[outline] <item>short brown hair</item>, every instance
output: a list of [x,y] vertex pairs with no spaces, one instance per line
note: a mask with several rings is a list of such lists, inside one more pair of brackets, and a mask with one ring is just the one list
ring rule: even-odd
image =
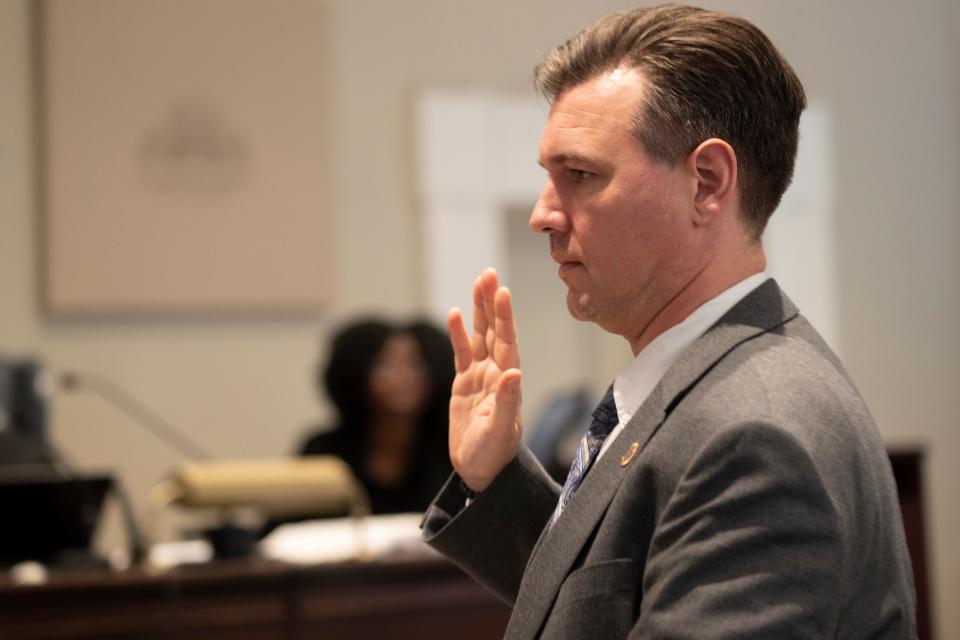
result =
[[672,164],[681,161],[703,141],[716,136],[732,145],[738,159],[741,205],[747,228],[758,239],[792,178],[797,147],[799,117],[806,105],[805,91],[795,73],[766,36],[746,19],[692,7],[664,5],[605,17],[548,53],[535,70],[536,88],[551,101],[567,89],[622,66],[640,70],[648,84],[647,96],[634,114],[633,133],[655,159]]

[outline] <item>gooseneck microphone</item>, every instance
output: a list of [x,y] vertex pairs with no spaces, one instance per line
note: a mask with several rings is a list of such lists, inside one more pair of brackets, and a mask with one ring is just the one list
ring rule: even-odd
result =
[[136,397],[106,377],[98,374],[71,372],[61,373],[59,380],[61,388],[70,391],[89,391],[99,396],[134,420],[139,425],[164,442],[185,458],[211,460],[214,456],[198,444],[185,433],[166,420]]
[[[94,393],[125,414],[143,428],[187,459],[212,459],[212,455],[182,431],[166,420],[131,393],[104,376],[96,374],[72,372],[63,372],[59,378],[59,386],[66,391],[85,391]],[[118,483],[114,487],[129,536],[132,564],[138,564],[145,559],[147,548],[143,533],[137,523],[130,498]]]

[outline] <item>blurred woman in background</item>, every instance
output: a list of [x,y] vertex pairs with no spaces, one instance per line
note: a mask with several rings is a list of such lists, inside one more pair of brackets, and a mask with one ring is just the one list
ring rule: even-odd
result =
[[367,319],[347,325],[334,338],[329,359],[322,369],[318,367],[317,386],[324,389],[340,416],[334,429],[312,434],[301,447],[301,455],[333,454],[345,460],[368,491],[372,513],[421,512],[429,504],[451,471],[447,446],[448,405],[454,372],[452,351],[447,335],[428,323],[421,321],[396,327],[378,319]]

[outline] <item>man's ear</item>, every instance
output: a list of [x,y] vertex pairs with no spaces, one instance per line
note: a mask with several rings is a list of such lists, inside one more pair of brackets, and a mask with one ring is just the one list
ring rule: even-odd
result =
[[723,211],[736,204],[738,166],[735,152],[727,142],[717,138],[711,138],[701,143],[687,158],[688,169],[697,181],[697,189],[694,200],[694,224],[699,225],[709,225]]

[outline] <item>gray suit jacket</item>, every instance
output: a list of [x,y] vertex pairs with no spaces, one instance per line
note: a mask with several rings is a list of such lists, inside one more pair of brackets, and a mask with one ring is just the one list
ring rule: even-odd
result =
[[467,508],[453,476],[424,515],[424,538],[513,606],[507,638],[915,638],[914,591],[894,482],[884,448],[869,412],[836,357],[771,279],[747,296],[678,359],[609,450],[591,469],[552,530],[544,528],[560,491],[525,448]]

